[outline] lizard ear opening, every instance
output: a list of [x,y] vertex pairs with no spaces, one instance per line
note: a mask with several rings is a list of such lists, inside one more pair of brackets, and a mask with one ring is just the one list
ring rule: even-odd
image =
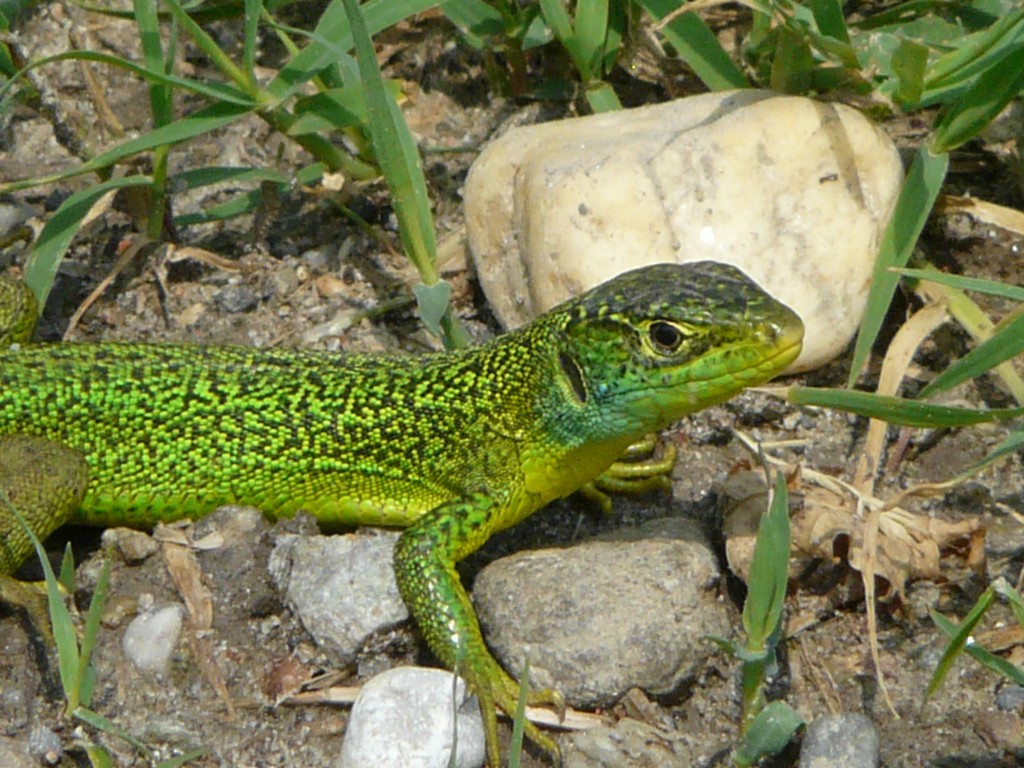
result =
[[578,364],[569,354],[564,351],[559,351],[559,363],[562,370],[565,375],[577,400],[581,403],[587,402],[587,391],[582,372]]

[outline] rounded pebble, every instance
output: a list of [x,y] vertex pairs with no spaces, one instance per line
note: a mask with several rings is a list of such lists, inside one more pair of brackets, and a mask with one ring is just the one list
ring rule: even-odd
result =
[[141,671],[164,676],[170,671],[171,658],[182,629],[184,610],[182,605],[172,605],[139,615],[128,625],[122,640],[122,648],[125,655],[133,665]]
[[[446,768],[451,765],[461,768],[479,768],[486,758],[482,717],[476,697],[468,695],[463,681],[459,678],[453,686],[453,674],[442,670],[411,667],[403,667],[386,672],[373,678],[364,685],[353,708],[336,768]],[[455,760],[450,761],[454,750]]]
[[880,740],[878,732],[871,719],[861,713],[819,716],[809,724],[801,747],[799,768],[877,768],[880,763]]

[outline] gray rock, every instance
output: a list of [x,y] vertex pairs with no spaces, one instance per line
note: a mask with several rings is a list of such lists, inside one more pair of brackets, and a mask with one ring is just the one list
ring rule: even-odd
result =
[[799,768],[878,768],[880,761],[880,741],[878,731],[870,718],[861,714],[822,715],[809,724],[801,747]]
[[137,669],[163,677],[169,673],[171,666],[171,658],[181,633],[185,608],[179,604],[173,604],[156,610],[146,611],[135,617],[128,626],[122,639],[122,649],[126,657]]
[[1002,711],[1016,711],[1024,709],[1024,687],[1014,684],[1005,684],[996,693],[995,700],[998,709]]
[[298,288],[299,282],[298,274],[296,270],[289,266],[285,266],[272,273],[269,277],[266,289],[270,296],[276,296],[282,298],[286,298],[292,294]]
[[573,733],[566,739],[568,743],[563,747],[565,768],[618,768],[625,766],[632,768],[689,768],[697,763],[684,735],[677,732],[665,730],[637,720],[625,718],[612,727],[592,729]]
[[281,536],[270,558],[269,572],[291,608],[320,646],[338,663],[349,663],[371,635],[406,620],[409,616],[395,582],[392,563],[394,546],[399,534],[392,531],[362,529],[354,534],[335,536]]
[[245,285],[237,284],[230,284],[221,289],[214,295],[213,300],[221,310],[230,313],[239,313],[249,311],[256,308],[259,304],[259,298],[251,288]]
[[42,765],[58,765],[64,757],[64,747],[62,741],[53,730],[45,726],[36,726],[31,729],[29,736],[29,751]]
[[478,768],[485,760],[485,747],[482,717],[476,697],[468,695],[463,681],[442,670],[404,667],[378,675],[365,684],[353,708],[336,768],[447,768],[454,748],[456,768]]
[[27,748],[20,742],[0,735],[0,764],[6,768],[39,768],[39,762],[29,754]]
[[24,204],[8,202],[0,202],[0,235],[5,234],[11,231],[25,223],[37,213],[35,208]]
[[696,526],[687,520],[657,521],[622,534],[623,541],[592,540],[569,548],[523,552],[491,564],[477,577],[473,598],[491,649],[513,675],[529,656],[531,678],[536,685],[559,689],[573,705],[587,707],[610,704],[634,686],[658,695],[673,691],[715,651],[705,636],[729,633],[729,612],[717,595],[718,568],[716,559]]

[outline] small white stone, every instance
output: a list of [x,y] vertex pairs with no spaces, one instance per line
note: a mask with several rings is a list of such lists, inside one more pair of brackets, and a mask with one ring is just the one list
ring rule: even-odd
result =
[[181,632],[183,621],[184,607],[180,605],[170,605],[155,611],[140,613],[128,626],[122,639],[122,650],[128,660],[141,671],[155,674],[162,677],[167,675],[170,670],[171,657]]
[[468,695],[462,680],[443,670],[411,667],[401,667],[378,675],[364,685],[353,707],[336,768],[448,768],[454,744],[457,768],[479,768],[485,760],[485,746],[482,717],[476,697]]
[[722,261],[734,264],[802,316],[807,330],[803,353],[790,370],[806,370],[826,363],[844,350],[860,322],[880,240],[902,183],[902,166],[892,141],[863,115],[843,105],[749,90],[702,95],[642,108],[513,129],[485,149],[474,164],[465,188],[467,233],[483,288],[500,322],[514,328],[564,300],[629,269],[660,262]]

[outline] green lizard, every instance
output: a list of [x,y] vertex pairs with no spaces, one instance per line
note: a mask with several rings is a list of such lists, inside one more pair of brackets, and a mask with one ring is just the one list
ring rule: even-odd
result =
[[[482,703],[489,765],[499,765],[495,707],[513,713],[519,688],[488,651],[455,565],[493,535],[598,477],[638,438],[781,372],[799,354],[804,330],[799,318],[732,266],[702,262],[683,265],[654,265],[625,273],[482,347],[433,356],[341,355],[309,351],[129,344],[13,345],[0,335],[0,460],[42,465],[32,452],[71,448],[87,470],[69,471],[54,481],[56,503],[38,501],[48,477],[26,471],[8,480],[24,514],[41,537],[66,522],[145,526],[182,517],[199,517],[226,503],[255,505],[274,519],[306,509],[326,527],[364,525],[404,527],[393,561],[401,593],[430,647],[448,668],[457,666]],[[16,522],[0,508],[0,574],[11,572],[31,551]],[[0,322],[12,326],[27,313],[12,297],[0,298]],[[527,722],[527,736],[559,761],[554,741]],[[533,692],[531,704],[563,705],[556,691]]]

